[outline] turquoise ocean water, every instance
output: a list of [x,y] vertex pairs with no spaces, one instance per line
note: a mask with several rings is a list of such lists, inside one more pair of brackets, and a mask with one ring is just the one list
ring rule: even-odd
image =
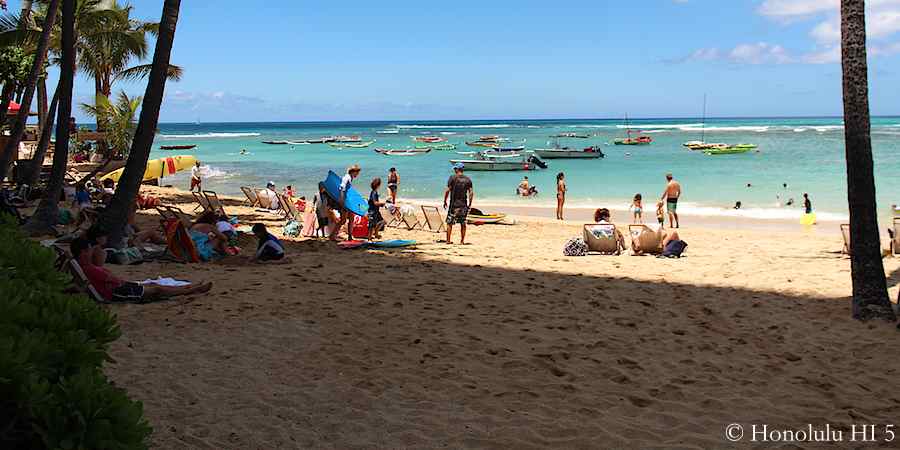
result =
[[[463,143],[483,135],[500,135],[510,139],[510,146],[523,142],[530,149],[550,146],[554,134],[569,132],[592,135],[587,139],[561,139],[559,144],[575,147],[601,145],[607,157],[596,160],[549,160],[549,169],[529,172],[468,172],[476,188],[476,203],[524,206],[555,206],[555,175],[564,171],[569,185],[569,206],[627,208],[634,193],[643,193],[648,211],[661,193],[666,172],[671,172],[683,183],[684,193],[679,209],[686,214],[751,217],[765,219],[798,219],[800,207],[777,207],[777,196],[799,200],[808,191],[820,220],[847,220],[846,189],[842,123],[840,118],[755,118],[751,119],[707,119],[704,126],[699,119],[650,119],[629,121],[631,127],[654,137],[650,146],[613,146],[612,140],[625,134],[623,120],[523,120],[382,122],[247,123],[160,124],[152,158],[191,153],[201,160],[207,175],[204,187],[225,194],[240,195],[240,185],[263,186],[269,179],[279,185],[292,184],[299,195],[310,195],[330,169],[342,174],[347,166],[358,163],[364,168],[356,187],[366,196],[369,182],[374,176],[385,178],[389,167],[397,167],[402,177],[400,198],[438,202],[451,169],[449,159],[466,158],[454,152],[474,150]],[[883,218],[890,214],[890,205],[900,201],[900,118],[875,118],[872,133],[879,207]],[[439,135],[458,146],[457,150],[434,151],[423,156],[391,157],[374,153],[374,147],[413,147],[412,136]],[[759,151],[740,155],[709,156],[683,148],[682,142],[700,139],[702,128],[707,142],[757,143]],[[336,149],[324,144],[298,145],[268,145],[260,142],[266,140],[296,141],[330,135],[357,135],[377,142],[366,149]],[[518,198],[514,188],[525,174],[541,192],[536,198]],[[198,144],[192,151],[162,151],[159,145]],[[187,174],[178,174],[164,182],[187,189]],[[739,200],[744,207],[737,212],[731,207]]]

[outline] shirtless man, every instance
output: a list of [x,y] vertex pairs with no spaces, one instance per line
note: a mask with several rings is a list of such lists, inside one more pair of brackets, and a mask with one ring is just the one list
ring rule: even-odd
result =
[[679,221],[677,213],[677,203],[682,193],[680,182],[675,181],[672,174],[666,174],[667,186],[661,198],[661,200],[666,202],[670,223],[670,228],[679,228]]

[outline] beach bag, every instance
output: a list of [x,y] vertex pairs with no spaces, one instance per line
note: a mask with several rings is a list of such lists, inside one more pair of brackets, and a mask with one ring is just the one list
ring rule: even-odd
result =
[[284,236],[289,237],[299,237],[302,227],[302,225],[298,221],[294,220],[289,220],[283,227],[282,231]]
[[588,250],[588,246],[584,240],[580,237],[576,237],[568,240],[565,245],[562,253],[566,256],[583,256],[587,255]]
[[366,238],[368,235],[368,216],[355,216],[353,220],[353,224],[352,231],[353,237]]
[[138,247],[128,247],[127,248],[117,249],[107,249],[107,260],[114,264],[126,265],[137,264],[143,262],[143,255]]
[[682,254],[685,250],[687,246],[687,242],[680,240],[673,240],[668,243],[665,247],[660,257],[675,258],[680,258]]

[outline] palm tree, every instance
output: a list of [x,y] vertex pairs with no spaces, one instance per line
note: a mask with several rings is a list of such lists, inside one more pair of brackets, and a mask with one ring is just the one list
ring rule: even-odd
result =
[[18,151],[18,146],[24,132],[26,122],[34,93],[36,83],[43,70],[44,62],[48,51],[51,34],[58,8],[59,0],[50,0],[48,12],[43,23],[41,36],[37,48],[31,72],[26,82],[26,86],[21,108],[17,116],[16,121],[5,147],[0,155],[0,180],[4,179],[11,161]]
[[59,99],[60,90],[58,85],[54,93],[45,122],[41,125],[40,132],[40,139],[37,147],[32,157],[29,171],[28,180],[24,183],[30,186],[37,186],[39,179],[41,170],[46,153],[49,148],[50,140]]
[[[59,96],[59,104],[58,117],[56,121],[56,140],[52,171],[47,191],[34,214],[24,228],[33,234],[55,234],[54,226],[57,222],[59,214],[58,207],[58,201],[62,193],[64,177],[68,158],[69,130],[68,118],[72,115],[72,95],[75,70],[75,0],[62,0],[62,37],[59,85],[57,89]],[[50,12],[48,16],[54,13]]]
[[135,117],[142,100],[141,96],[130,98],[124,91],[120,91],[115,103],[102,96],[97,98],[95,105],[81,104],[82,111],[94,117],[98,124],[101,120],[108,125],[107,142],[112,145],[112,149],[117,152],[126,155],[130,149],[136,126]]
[[850,216],[850,232],[852,297],[852,313],[854,318],[862,320],[877,318],[896,320],[888,298],[878,230],[876,201],[870,131],[870,122],[868,94],[865,9],[865,0],[841,0],[843,95],[845,134],[845,149],[847,165],[848,200]]
[[110,233],[109,242],[116,247],[121,243],[128,212],[133,208],[144,174],[154,138],[170,65],[169,63],[174,40],[181,0],[165,0],[155,50],[143,101],[138,125],[124,170],[111,201],[101,218],[101,222]]

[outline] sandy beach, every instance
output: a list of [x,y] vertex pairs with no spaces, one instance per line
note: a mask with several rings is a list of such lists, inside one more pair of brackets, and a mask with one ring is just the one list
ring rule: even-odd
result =
[[[723,431],[728,424],[762,424],[783,429],[830,425],[847,431],[852,424],[891,424],[900,405],[900,396],[890,383],[900,369],[892,344],[898,333],[892,324],[855,322],[850,317],[849,259],[842,255],[839,233],[693,228],[688,216],[681,235],[689,244],[685,259],[667,260],[644,256],[562,257],[564,240],[580,234],[580,221],[557,223],[551,219],[517,216],[518,225],[471,226],[466,247],[435,242],[441,237],[430,232],[389,229],[385,237],[415,239],[421,243],[415,250],[392,252],[337,249],[332,243],[307,239],[287,242],[292,264],[264,267],[231,260],[193,265],[153,262],[111,269],[129,280],[163,275],[215,282],[210,294],[154,304],[113,306],[124,334],[111,351],[117,363],[108,365],[109,376],[143,404],[153,428],[153,448],[708,448],[729,446]],[[226,208],[243,222],[284,223],[228,198]],[[184,192],[162,188],[144,188],[189,212],[193,208]],[[896,298],[900,259],[885,259],[892,298]],[[155,213],[140,214],[149,227],[156,221]],[[797,443],[795,448],[816,448],[817,443]]]

